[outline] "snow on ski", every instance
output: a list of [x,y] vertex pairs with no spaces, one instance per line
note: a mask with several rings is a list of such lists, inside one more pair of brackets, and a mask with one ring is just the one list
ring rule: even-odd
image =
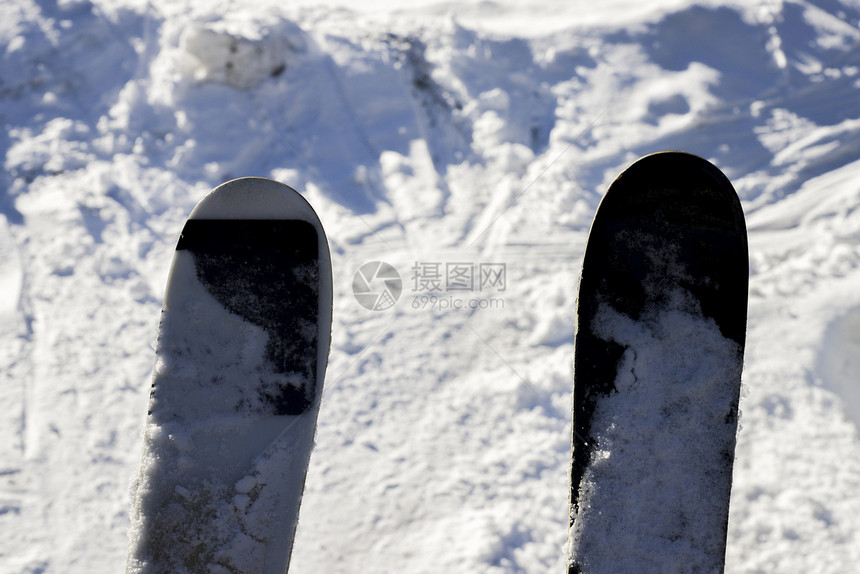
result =
[[202,572],[282,574],[287,570],[307,466],[312,447],[330,339],[332,285],[329,253],[325,233],[312,207],[296,192],[283,184],[260,178],[243,178],[220,185],[196,206],[182,231],[171,268],[158,336],[155,365],[131,535],[127,573]]
[[618,177],[602,200],[590,231],[580,279],[575,349],[569,552],[568,573],[718,572],[723,569],[746,322],[748,271],[747,244],[743,216],[737,196],[726,177],[707,161],[687,153],[663,152],[640,159]]

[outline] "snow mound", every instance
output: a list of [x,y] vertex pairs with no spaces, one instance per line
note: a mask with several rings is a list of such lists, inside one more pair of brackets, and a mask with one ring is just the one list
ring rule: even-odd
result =
[[23,281],[23,271],[20,258],[9,228],[6,217],[0,214],[0,333],[10,329],[16,324]]
[[818,361],[818,373],[821,377],[824,385],[839,395],[844,403],[845,413],[860,429],[860,383],[857,376],[860,371],[860,307],[855,307],[831,323],[824,336]]
[[190,56],[189,69],[194,80],[225,83],[236,88],[245,90],[257,87],[267,79],[279,76],[307,51],[308,45],[301,28],[287,21],[282,21],[275,26],[261,26],[252,24],[237,24],[220,22],[213,24],[199,24],[188,27],[183,33],[180,40],[180,49]]

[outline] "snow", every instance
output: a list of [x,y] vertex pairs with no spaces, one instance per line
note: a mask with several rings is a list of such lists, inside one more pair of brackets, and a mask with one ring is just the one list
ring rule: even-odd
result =
[[603,303],[594,320],[599,338],[623,345],[625,349],[614,385],[619,392],[600,402],[590,426],[602,444],[582,479],[579,501],[580,507],[572,529],[572,556],[586,572],[715,572],[721,568],[725,514],[720,502],[730,480],[724,453],[733,451],[734,432],[726,433],[727,407],[736,401],[736,385],[740,372],[738,344],[722,335],[715,321],[705,318],[690,295],[680,290],[671,294],[667,303],[645,310],[647,316],[637,322]]
[[[184,0],[18,0],[0,5],[0,143],[4,167],[0,197],[0,433],[0,571],[14,573],[114,573],[125,565],[133,480],[138,470],[158,320],[170,258],[184,220],[205,192],[234,176],[255,175],[279,179],[301,191],[321,216],[332,246],[335,300],[332,352],[290,572],[549,572],[563,569],[567,514],[572,344],[576,281],[591,217],[611,178],[638,156],[667,148],[703,155],[728,174],[742,199],[750,232],[751,284],[741,423],[734,473],[727,572],[850,572],[860,560],[860,441],[855,370],[860,271],[860,6],[853,0],[594,2],[461,1],[456,3],[373,1],[356,8],[330,1],[237,3]],[[369,261],[385,261],[400,271],[404,292],[391,310],[369,312],[352,297],[353,276]],[[466,290],[413,290],[416,263],[423,269],[504,264],[506,282]]]

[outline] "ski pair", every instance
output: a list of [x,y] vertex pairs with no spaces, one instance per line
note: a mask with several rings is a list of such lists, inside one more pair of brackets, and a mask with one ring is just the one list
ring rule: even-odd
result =
[[[569,548],[569,572],[714,572],[723,567],[745,329],[748,267],[746,236],[741,207],[729,181],[710,163],[689,154],[667,152],[648,156],[633,164],[614,182],[601,203],[590,232],[579,288],[575,342]],[[198,204],[187,222],[176,249],[165,296],[132,525],[128,572],[238,572],[276,574],[286,573],[315,428],[330,339],[332,292],[330,257],[324,231],[311,206],[291,188],[264,178],[243,178],[219,186]]]

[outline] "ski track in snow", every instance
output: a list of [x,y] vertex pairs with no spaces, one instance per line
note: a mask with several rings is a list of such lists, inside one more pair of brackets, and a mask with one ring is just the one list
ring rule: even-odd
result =
[[[577,274],[591,217],[611,178],[638,156],[664,149],[688,150],[715,162],[736,185],[749,221],[752,277],[743,400],[730,521],[727,572],[850,572],[860,563],[860,408],[856,378],[860,316],[860,5],[849,0],[764,2],[668,1],[645,5],[619,0],[598,8],[590,3],[469,2],[404,4],[380,1],[360,11],[301,2],[284,9],[272,0],[248,8],[232,2],[112,0],[20,1],[0,5],[0,144],[4,165],[0,195],[0,431],[0,571],[12,573],[114,573],[125,563],[131,481],[137,473],[156,329],[169,261],[182,223],[199,197],[226,179],[246,175],[270,176],[303,191],[320,215],[331,242],[336,287],[332,354],[292,564],[300,572],[551,572],[563,569],[567,516],[572,340]],[[395,265],[404,281],[397,306],[377,313],[363,309],[351,295],[353,274],[374,259]],[[505,264],[506,282],[483,291],[425,290],[435,264]],[[493,308],[452,308],[475,300]]]

